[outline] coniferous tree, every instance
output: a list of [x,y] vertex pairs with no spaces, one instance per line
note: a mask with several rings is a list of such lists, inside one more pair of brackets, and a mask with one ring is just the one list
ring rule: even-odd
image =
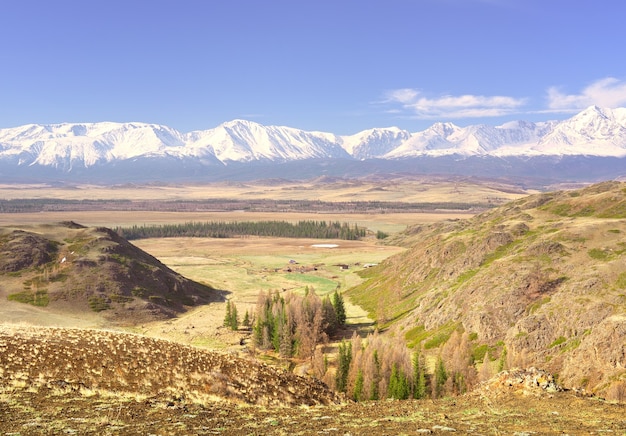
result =
[[364,386],[364,377],[362,369],[359,369],[355,381],[354,389],[353,398],[356,401],[360,401],[362,398]]
[[409,389],[407,377],[404,374],[401,369],[399,369],[397,364],[393,363],[390,376],[387,395],[389,398],[400,399],[407,399],[409,396]]
[[231,325],[232,315],[231,302],[229,301],[227,301],[226,308],[226,312],[223,324],[226,327],[230,327]]
[[380,360],[378,354],[378,350],[374,350],[373,357],[374,368],[374,373],[372,379],[370,394],[370,400],[379,400],[379,388],[381,367]]
[[346,392],[348,384],[348,377],[352,355],[351,357],[351,347],[349,343],[343,342],[339,345],[338,364],[336,375],[336,387],[337,391],[342,392]]
[[433,397],[438,398],[442,396],[444,392],[444,387],[448,378],[448,375],[442,358],[439,356],[436,364],[434,378]]
[[425,369],[419,352],[414,352],[412,363],[413,367],[413,398],[418,399],[422,399],[426,397],[426,380]]
[[228,300],[226,307],[226,313],[223,325],[233,330],[237,330],[239,325],[237,309],[234,303]]
[[334,308],[338,324],[343,327],[345,325],[347,316],[346,317],[346,313],[345,306],[343,297],[336,289],[335,291],[332,303]]
[[230,328],[235,331],[238,330],[239,325],[238,312],[235,304],[231,302],[231,317]]
[[244,326],[248,328],[251,326],[249,314],[248,310],[246,310],[242,324]]

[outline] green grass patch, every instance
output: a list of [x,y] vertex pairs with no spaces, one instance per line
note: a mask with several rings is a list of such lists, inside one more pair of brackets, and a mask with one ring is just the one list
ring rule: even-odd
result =
[[481,344],[474,347],[473,346],[472,353],[472,358],[474,362],[482,362],[484,359],[485,354],[489,351],[490,347],[486,344]]
[[626,289],[626,272],[622,272],[618,277],[615,284],[618,289]]
[[431,337],[424,342],[424,349],[431,349],[436,348],[446,343],[452,334],[458,327],[460,323],[454,323],[450,322],[441,326],[437,329],[431,332]]
[[574,338],[567,342],[567,344],[560,350],[562,354],[563,353],[568,352],[577,348],[580,346],[581,340],[580,338]]
[[561,336],[559,337],[549,345],[549,348],[553,348],[566,342],[567,340],[565,337]]
[[595,260],[606,261],[610,260],[613,256],[613,253],[609,251],[600,249],[592,249],[588,251],[588,255],[593,259]]
[[10,294],[7,297],[9,301],[16,301],[22,303],[30,304],[34,306],[45,307],[49,304],[49,298],[47,290],[41,289],[33,292],[31,291],[24,291],[16,293]]
[[464,284],[470,280],[478,273],[479,269],[472,269],[466,271],[459,275],[455,283],[451,286],[451,290],[456,290],[462,286]]
[[424,325],[419,325],[412,328],[405,333],[405,339],[407,342],[409,347],[413,348],[428,337],[429,332],[426,332]]
[[532,314],[536,312],[539,308],[548,303],[552,300],[550,296],[545,296],[540,300],[536,301],[529,306],[528,306],[527,310],[528,314]]
[[133,301],[133,297],[131,297],[119,294],[111,294],[109,299],[113,302],[122,304]]
[[89,307],[95,312],[99,312],[110,309],[111,307],[108,301],[102,296],[91,296],[88,300]]
[[337,281],[322,277],[310,274],[289,273],[284,276],[289,280],[300,284],[304,287],[313,287],[318,295],[325,295],[329,293],[334,292],[337,287]]

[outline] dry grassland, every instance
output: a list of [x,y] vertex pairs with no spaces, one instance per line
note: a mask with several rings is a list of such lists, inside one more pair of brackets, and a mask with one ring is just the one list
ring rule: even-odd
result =
[[43,184],[31,185],[16,185],[0,184],[0,196],[5,199],[36,198],[40,199],[55,198],[70,200],[89,199],[93,200],[114,199],[143,200],[200,200],[209,198],[224,199],[262,199],[299,200],[318,200],[327,202],[350,201],[356,200],[363,201],[440,202],[500,202],[515,199],[530,193],[515,186],[501,182],[457,177],[414,176],[394,179],[370,180],[290,181],[283,180],[248,182],[227,182],[203,184],[124,185],[112,186],[90,185],[86,184],[63,187],[55,187]]

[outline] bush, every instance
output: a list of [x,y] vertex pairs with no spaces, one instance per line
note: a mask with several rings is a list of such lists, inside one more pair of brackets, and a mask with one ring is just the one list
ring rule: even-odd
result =
[[110,309],[110,305],[106,298],[102,296],[91,296],[88,300],[89,307],[93,310],[93,311],[98,312]]

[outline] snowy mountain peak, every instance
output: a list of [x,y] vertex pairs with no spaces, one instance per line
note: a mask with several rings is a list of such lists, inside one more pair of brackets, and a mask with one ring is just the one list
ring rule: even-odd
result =
[[445,138],[455,133],[461,129],[452,123],[448,122],[437,122],[427,129],[428,131],[441,136]]
[[439,122],[420,132],[411,133],[396,127],[367,129],[353,135],[339,136],[331,133],[306,131],[285,126],[265,126],[248,120],[236,119],[207,130],[184,133],[163,125],[134,122],[130,123],[67,123],[44,125],[32,124],[0,130],[0,164],[14,164],[20,166],[43,166],[57,168],[65,171],[139,159],[167,159],[176,161],[195,162],[201,165],[223,165],[238,162],[285,162],[312,159],[402,159],[426,156],[548,156],[583,155],[626,157],[626,108],[609,109],[592,106],[566,120],[534,123],[526,121],[512,121],[499,126],[475,125],[460,127],[448,122]]

